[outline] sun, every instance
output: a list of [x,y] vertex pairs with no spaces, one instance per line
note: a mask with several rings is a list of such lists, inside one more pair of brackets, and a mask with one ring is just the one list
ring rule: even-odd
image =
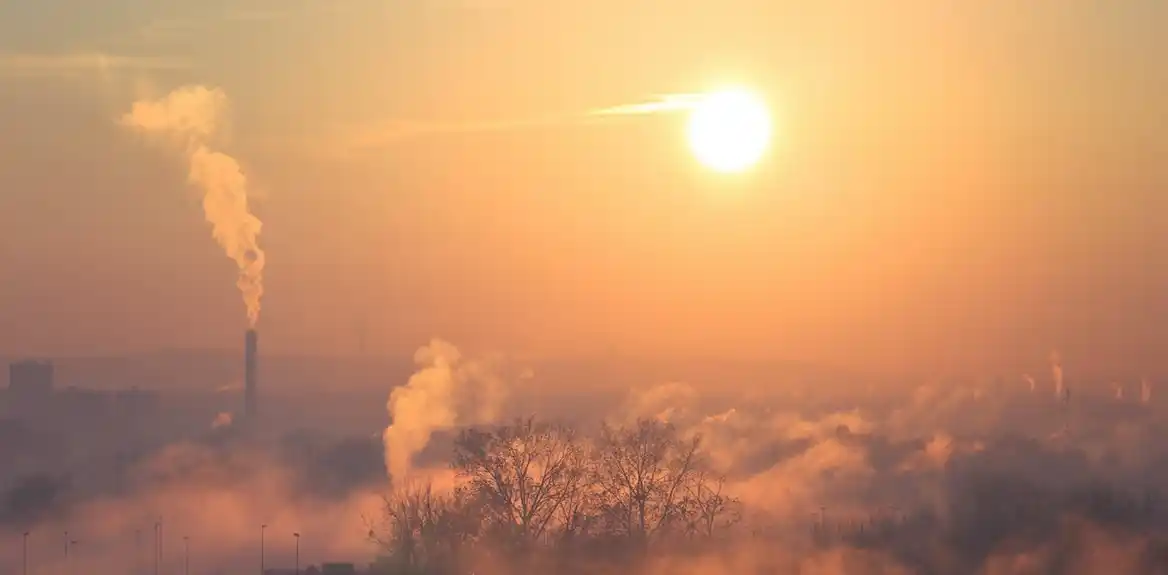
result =
[[742,172],[758,163],[767,151],[771,136],[771,116],[762,100],[747,91],[739,89],[729,89],[708,94],[700,99],[691,112],[688,123],[688,140],[692,151],[698,160],[709,169],[726,173]]

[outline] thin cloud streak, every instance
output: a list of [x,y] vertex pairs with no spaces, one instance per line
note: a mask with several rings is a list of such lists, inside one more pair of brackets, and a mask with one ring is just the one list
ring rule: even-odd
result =
[[0,54],[0,76],[59,76],[93,72],[106,72],[114,70],[128,70],[151,71],[186,69],[192,67],[188,61],[176,58],[118,55],[99,52],[84,53],[52,54],[29,54],[25,53],[7,54]]
[[647,115],[663,113],[689,111],[702,102],[708,96],[700,93],[660,95],[657,100],[639,103],[621,105],[592,111],[589,115],[596,116],[614,116]]
[[474,122],[450,123],[397,120],[377,126],[357,128],[332,140],[341,143],[338,147],[350,153],[377,149],[428,136],[459,134],[492,133],[526,130],[571,127],[598,123],[614,117],[643,116],[685,112],[691,110],[705,98],[705,94],[695,93],[661,95],[653,100],[594,109],[581,113],[523,119]]

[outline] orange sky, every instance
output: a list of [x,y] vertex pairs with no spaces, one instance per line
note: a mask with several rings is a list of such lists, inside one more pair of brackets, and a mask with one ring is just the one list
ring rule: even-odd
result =
[[[1162,119],[1168,118],[1168,71],[1154,23],[1168,17],[1162,3],[1067,1],[1056,9],[1005,2],[765,2],[757,0],[552,3],[517,0],[461,5],[456,1],[256,4],[254,11],[146,12],[123,0],[132,17],[78,14],[70,33],[33,35],[64,16],[26,8],[0,44],[0,351],[54,354],[236,345],[245,321],[230,262],[212,241],[179,157],[135,140],[115,124],[136,97],[194,83],[221,87],[233,101],[228,151],[242,162],[256,189],[268,262],[263,330],[267,350],[334,352],[354,350],[357,314],[367,314],[371,349],[404,354],[436,334],[462,345],[555,354],[603,351],[820,360],[880,366],[971,369],[1042,361],[1052,347],[1084,365],[1153,367],[1164,333],[1166,279],[1157,262],[1168,246],[1160,221],[1168,175]],[[747,82],[772,101],[778,146],[765,165],[747,176],[725,177],[700,169],[687,152],[679,117],[630,118],[607,124],[426,137],[363,147],[400,122],[483,122],[579,113],[663,93],[700,91],[724,81]],[[78,63],[48,66],[69,50],[171,58],[189,66],[166,70],[128,61],[98,72]],[[33,64],[12,54],[43,55]]]

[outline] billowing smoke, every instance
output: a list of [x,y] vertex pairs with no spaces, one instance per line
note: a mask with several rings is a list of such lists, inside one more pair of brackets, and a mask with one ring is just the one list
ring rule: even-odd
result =
[[404,482],[410,475],[413,458],[427,446],[434,432],[453,429],[458,426],[485,424],[497,419],[506,392],[502,380],[487,363],[465,359],[455,346],[442,340],[437,339],[415,352],[414,361],[420,368],[404,386],[396,388],[390,394],[387,406],[390,423],[383,433],[386,471],[396,484]]
[[189,165],[188,181],[203,190],[203,208],[206,219],[211,224],[213,236],[237,265],[239,272],[237,284],[242,293],[250,326],[254,327],[258,321],[263,288],[264,253],[257,244],[263,223],[250,211],[247,179],[236,159],[211,147],[211,141],[221,127],[228,103],[225,93],[219,89],[196,85],[178,88],[161,99],[136,101],[120,121],[122,125],[141,133],[160,138],[181,146]]

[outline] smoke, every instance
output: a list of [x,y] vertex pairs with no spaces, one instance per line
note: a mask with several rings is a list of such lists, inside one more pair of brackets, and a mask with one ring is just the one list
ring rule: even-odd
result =
[[231,426],[233,422],[233,415],[228,412],[219,412],[212,422],[211,427],[213,429],[218,429]]
[[[774,395],[748,394],[734,372],[719,371],[707,382],[636,373],[640,380],[673,382],[600,393],[591,372],[573,366],[558,380],[537,363],[540,379],[531,389],[547,393],[526,412],[546,419],[556,401],[568,407],[584,442],[588,441],[587,423],[625,424],[641,416],[668,420],[682,435],[702,437],[703,465],[725,478],[724,492],[742,502],[741,521],[715,540],[653,546],[653,556],[638,562],[588,549],[572,569],[526,569],[532,572],[607,572],[616,575],[686,573],[711,575],[767,572],[853,575],[867,573],[951,573],[976,574],[1066,573],[1092,575],[1160,572],[1168,537],[1168,513],[1154,490],[1168,479],[1168,449],[1159,441],[1167,421],[1154,405],[1116,404],[1103,380],[1080,386],[1081,429],[1055,443],[1049,435],[1064,420],[1064,409],[1019,387],[987,387],[975,401],[976,382],[880,385],[872,398],[863,397],[864,381],[848,379],[807,384],[798,400],[782,388],[783,375],[763,371]],[[135,560],[150,564],[153,523],[161,517],[167,533],[164,572],[181,572],[182,537],[190,536],[194,573],[255,569],[261,525],[267,525],[269,566],[290,565],[294,532],[303,533],[302,565],[328,560],[371,561],[378,550],[365,543],[371,520],[380,517],[387,469],[396,484],[421,480],[431,454],[448,464],[444,441],[461,427],[499,423],[517,401],[531,401],[533,394],[510,383],[508,366],[496,358],[469,358],[452,344],[436,339],[416,352],[417,372],[388,398],[391,426],[371,438],[376,423],[339,442],[328,438],[337,430],[284,436],[278,446],[260,446],[257,439],[233,442],[231,432],[207,434],[208,444],[171,445],[134,465],[128,484],[93,497],[77,493],[94,488],[95,478],[79,472],[73,481],[29,481],[5,498],[0,523],[16,536],[0,538],[0,573],[19,572],[21,531],[32,532],[33,575],[62,573],[61,534],[66,530],[79,542],[71,565],[77,573],[132,573]],[[483,560],[474,573],[506,575],[525,570]],[[452,478],[434,489],[446,494],[459,483]]]
[[211,147],[210,142],[221,128],[228,103],[225,93],[219,89],[196,85],[178,88],[161,99],[134,101],[130,111],[121,117],[120,122],[125,127],[147,135],[161,138],[181,147],[189,164],[188,181],[203,190],[203,208],[206,220],[211,224],[213,237],[236,264],[239,271],[238,286],[242,294],[250,327],[255,327],[260,315],[265,255],[257,243],[263,223],[249,210],[247,178],[236,159]]
[[[0,573],[20,573],[22,556],[20,532],[28,531],[29,575],[144,573],[153,571],[156,522],[162,524],[163,550],[159,573],[183,573],[184,539],[189,540],[191,573],[243,573],[256,568],[262,525],[267,525],[268,567],[292,565],[292,532],[301,532],[302,567],[327,561],[367,561],[374,551],[367,542],[363,517],[377,512],[380,500],[375,487],[358,467],[343,465],[350,440],[329,444],[322,437],[315,453],[280,453],[274,448],[233,443],[218,446],[187,442],[170,445],[131,466],[120,489],[92,494],[96,481],[90,477],[58,489],[55,507],[35,520],[9,523],[0,544]],[[363,459],[375,463],[373,480],[379,476],[377,441],[371,441]],[[63,554],[62,533],[77,542],[66,559]]]
[[1050,355],[1050,367],[1052,375],[1052,379],[1054,384],[1054,394],[1056,399],[1062,400],[1065,395],[1064,377],[1061,356],[1057,351],[1052,351]]
[[442,340],[436,339],[415,353],[414,360],[420,369],[410,377],[406,385],[394,389],[390,394],[387,405],[390,422],[383,435],[385,464],[387,472],[395,484],[403,484],[411,474],[414,457],[424,449],[435,432],[453,429],[458,426],[490,423],[498,419],[507,391],[502,380],[490,362],[466,360],[455,346]]
[[1028,384],[1029,390],[1032,394],[1036,391],[1037,383],[1033,376],[1024,373],[1023,378],[1026,382]]

